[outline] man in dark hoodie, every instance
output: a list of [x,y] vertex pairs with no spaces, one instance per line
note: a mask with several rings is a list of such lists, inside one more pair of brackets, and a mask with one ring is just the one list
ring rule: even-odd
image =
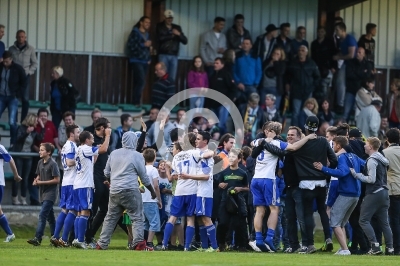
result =
[[366,162],[366,168],[364,169],[364,173],[358,173],[352,168],[349,169],[354,177],[362,182],[366,183],[365,197],[361,205],[361,209],[359,223],[371,244],[371,248],[368,254],[374,255],[378,255],[382,253],[371,223],[372,216],[376,215],[383,232],[386,244],[386,249],[385,253],[388,255],[394,255],[392,231],[389,225],[388,214],[388,209],[390,204],[387,183],[387,168],[390,162],[378,151],[381,145],[381,143],[379,139],[375,137],[368,138],[365,147],[364,145],[365,151],[369,156]]
[[242,48],[242,43],[244,39],[251,39],[251,36],[249,31],[245,28],[244,27],[244,16],[241,14],[236,14],[234,18],[234,24],[227,32],[227,43],[228,49],[232,49],[236,51],[234,52],[239,52]]

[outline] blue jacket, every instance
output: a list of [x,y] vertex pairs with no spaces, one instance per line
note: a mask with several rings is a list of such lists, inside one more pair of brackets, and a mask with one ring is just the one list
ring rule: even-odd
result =
[[338,191],[339,195],[351,197],[359,197],[361,192],[361,182],[357,179],[353,177],[349,169],[352,168],[358,173],[362,172],[362,169],[365,165],[365,161],[361,159],[356,155],[352,153],[345,153],[338,156],[338,164],[337,169],[331,169],[324,166],[321,170],[328,175],[334,176],[338,178],[339,182]]
[[[116,141],[116,145],[115,149],[123,148],[122,147],[122,137],[125,132],[123,132],[122,126],[117,127],[114,131],[114,132],[117,138]],[[135,130],[131,128],[130,128],[129,132],[130,131],[134,132]]]
[[262,76],[261,61],[259,57],[254,56],[251,52],[247,55],[242,51],[237,53],[235,62],[234,67],[234,79],[237,84],[242,83],[245,85],[254,86],[258,86],[261,81]]

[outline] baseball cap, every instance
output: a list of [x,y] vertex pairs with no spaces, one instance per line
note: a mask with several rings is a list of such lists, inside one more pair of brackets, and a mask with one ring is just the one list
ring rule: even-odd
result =
[[174,12],[171,10],[167,10],[164,12],[164,16],[167,18],[171,18],[172,17],[173,19],[174,15]]
[[304,128],[311,131],[315,131],[314,132],[318,130],[319,123],[319,119],[316,116],[312,115],[310,116],[308,116],[305,123]]
[[359,138],[362,137],[362,133],[358,128],[354,128],[350,130],[349,133],[349,137]]
[[275,31],[279,29],[280,28],[278,28],[273,24],[269,24],[265,29],[267,33],[267,34],[273,31]]

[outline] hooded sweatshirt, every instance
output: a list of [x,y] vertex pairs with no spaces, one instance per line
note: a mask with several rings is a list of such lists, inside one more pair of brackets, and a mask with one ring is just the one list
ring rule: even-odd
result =
[[365,161],[361,159],[356,155],[351,153],[345,153],[338,156],[338,165],[337,169],[331,169],[325,166],[321,168],[323,173],[337,177],[339,182],[338,189],[339,195],[350,197],[359,197],[361,192],[361,184],[360,180],[354,178],[350,172],[350,168],[353,168],[357,173],[360,172],[365,165]]
[[367,159],[366,164],[368,166],[364,169],[364,173],[354,173],[353,176],[361,181],[366,183],[366,190],[365,195],[376,193],[384,189],[388,189],[387,184],[387,167],[389,166],[389,162],[380,152],[375,152]]
[[126,132],[122,138],[122,148],[114,151],[109,156],[104,172],[105,176],[109,178],[111,183],[110,192],[112,195],[120,192],[123,190],[133,190],[139,188],[138,177],[140,177],[143,185],[147,186],[151,184],[146,172],[144,157],[140,153],[136,151],[137,141],[137,135],[133,132]]

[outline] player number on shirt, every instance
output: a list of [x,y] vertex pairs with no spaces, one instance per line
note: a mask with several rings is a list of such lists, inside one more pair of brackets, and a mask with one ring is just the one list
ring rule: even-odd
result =
[[183,167],[187,167],[186,169],[186,173],[189,174],[189,165],[190,161],[189,160],[185,160],[187,161],[180,162],[178,165],[180,173],[184,172],[183,171]]
[[63,168],[66,169],[68,168],[66,161],[66,154],[63,154],[61,159],[62,161]]
[[79,171],[80,171],[82,167],[81,164],[80,159],[78,156],[76,159],[76,170]]
[[260,161],[262,161],[264,158],[264,151],[262,151],[258,157],[257,159]]

